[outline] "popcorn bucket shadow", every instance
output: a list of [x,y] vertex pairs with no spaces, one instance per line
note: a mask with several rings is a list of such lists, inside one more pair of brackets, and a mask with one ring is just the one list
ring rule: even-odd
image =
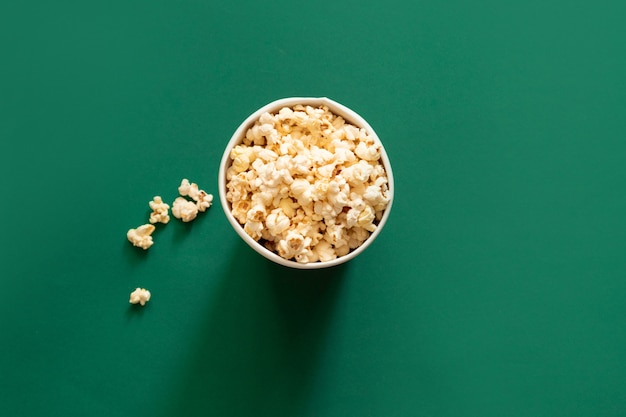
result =
[[[226,268],[218,274],[221,279],[205,319],[197,330],[190,353],[164,415],[179,415],[183,413],[237,416],[264,416],[299,415],[306,406],[311,385],[316,379],[319,358],[325,347],[326,332],[337,302],[346,268],[341,266],[322,270],[295,270],[279,266],[251,253],[242,242],[238,242],[232,252],[232,258]],[[251,254],[242,261],[242,253]]]

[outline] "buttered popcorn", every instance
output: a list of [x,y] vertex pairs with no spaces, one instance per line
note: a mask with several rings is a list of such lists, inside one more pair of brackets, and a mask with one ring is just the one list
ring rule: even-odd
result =
[[334,114],[325,106],[316,107],[299,105],[292,107],[285,107],[276,113],[264,113],[247,132],[242,144],[235,146],[230,152],[231,164],[227,171],[227,199],[231,204],[232,214],[243,227],[246,233],[283,258],[305,263],[332,260],[345,255],[362,244],[376,228],[390,200],[386,171],[382,165],[380,145],[363,129],[347,123],[342,117]]
[[180,219],[184,222],[189,222],[193,220],[197,217],[198,212],[198,208],[196,204],[192,201],[190,201],[182,197],[177,197],[173,203],[172,214],[178,219]]
[[[190,183],[188,179],[183,179],[180,186],[178,188],[179,194],[182,196],[175,199],[172,209],[172,213],[176,218],[180,219],[184,222],[189,222],[195,219],[199,212],[204,212],[211,207],[214,195],[206,193],[204,190],[200,190],[196,183]],[[192,199],[190,200],[183,197],[188,197]]]
[[149,202],[149,207],[153,210],[150,216],[149,220],[151,224],[160,223],[166,224],[170,221],[170,217],[168,213],[170,206],[164,202],[160,196],[155,196],[152,201]]
[[140,226],[135,229],[129,229],[127,233],[127,238],[134,246],[139,247],[145,250],[149,249],[153,244],[153,240],[152,236],[151,236],[155,229],[155,226],[151,224],[145,224]]
[[139,304],[144,307],[146,303],[150,300],[151,296],[151,295],[150,291],[149,291],[144,288],[139,288],[138,286],[132,293],[131,291],[129,302],[132,304]]
[[211,207],[213,199],[213,195],[207,193],[203,190],[200,190],[196,183],[190,183],[188,179],[183,179],[180,186],[178,188],[179,194],[182,196],[188,196],[194,201],[198,211],[204,212]]

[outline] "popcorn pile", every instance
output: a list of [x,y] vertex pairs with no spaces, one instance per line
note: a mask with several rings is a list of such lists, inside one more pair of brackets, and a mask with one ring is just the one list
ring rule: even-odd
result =
[[332,260],[345,255],[362,244],[376,228],[390,199],[386,172],[380,159],[381,147],[364,129],[347,123],[342,117],[334,114],[325,106],[317,107],[297,105],[283,108],[276,114],[265,112],[247,132],[242,144],[234,147],[230,154],[232,162],[226,173],[227,185],[227,199],[231,204],[231,212],[248,235],[285,259],[306,263]]

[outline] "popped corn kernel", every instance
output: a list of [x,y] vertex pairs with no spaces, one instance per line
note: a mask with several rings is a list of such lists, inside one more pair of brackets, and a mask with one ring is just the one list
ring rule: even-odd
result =
[[179,194],[182,196],[188,196],[195,201],[199,200],[198,199],[198,194],[200,191],[198,185],[194,183],[190,183],[188,179],[183,179],[180,186],[178,188]]
[[[192,188],[192,184],[190,183],[188,179],[182,179],[181,184],[178,188],[179,194],[182,196],[188,196],[190,193]],[[196,188],[197,190],[197,186],[196,184]]]
[[174,202],[172,209],[172,213],[176,218],[180,219],[184,222],[189,222],[193,220],[197,217],[198,212],[198,208],[196,204],[192,201],[190,201],[182,197],[177,197]]
[[351,249],[349,245],[347,244],[346,244],[339,246],[335,247],[335,252],[338,258],[339,257],[344,256],[348,254],[349,253]]
[[264,205],[254,205],[247,213],[247,219],[250,221],[258,222],[262,222],[265,220],[266,214],[266,210]]
[[250,163],[254,162],[255,155],[251,148],[244,146],[239,145],[234,147],[232,151],[230,151],[230,157],[233,161],[232,166],[236,172],[244,172],[250,167]]
[[319,256],[316,252],[312,250],[306,249],[301,253],[296,255],[295,258],[297,262],[302,263],[307,263],[316,262],[320,260]]
[[336,259],[337,255],[334,249],[330,243],[326,241],[321,241],[314,247],[314,251],[317,255],[319,260],[325,262],[323,261],[328,261]]
[[145,224],[135,229],[129,229],[127,233],[127,238],[134,246],[139,247],[145,250],[149,249],[153,244],[153,239],[151,235],[155,231],[155,226],[151,224]]
[[149,291],[144,288],[140,288],[138,287],[130,294],[130,298],[129,302],[132,304],[139,304],[144,307],[146,303],[150,300],[151,296],[151,295],[150,291]]
[[375,214],[373,209],[369,206],[365,206],[365,208],[359,214],[357,221],[357,225],[363,228],[368,231],[372,232],[376,229],[376,225],[373,222],[375,218]]
[[[203,190],[200,189],[196,183],[190,183],[188,179],[183,179],[178,189],[180,195],[184,197],[187,196],[191,198],[195,203],[196,208],[194,213],[194,209],[190,208],[193,203],[185,199],[177,198],[179,215],[174,214],[174,207],[171,209],[174,216],[186,222],[190,221],[196,218],[199,211],[204,212],[211,207],[213,199],[213,195],[207,193]],[[176,200],[173,205],[177,205]]]
[[350,185],[357,186],[366,183],[369,179],[373,171],[373,167],[365,160],[360,160],[359,162],[349,166],[342,170],[340,174]]
[[281,208],[273,209],[266,219],[266,226],[270,234],[275,236],[280,235],[288,229],[291,223],[288,216],[285,214]]
[[354,227],[349,230],[348,234],[349,236],[348,244],[351,248],[355,248],[361,245],[369,236],[369,232],[362,228],[358,227]]
[[153,210],[150,216],[149,220],[151,224],[159,223],[168,224],[170,217],[168,213],[170,206],[164,202],[160,196],[155,196],[152,201],[149,202],[149,207]]
[[251,220],[249,220],[245,222],[244,227],[244,231],[250,236],[256,240],[258,240],[262,235],[264,229],[263,224],[262,222]]
[[278,207],[282,209],[282,210],[288,218],[290,218],[294,217],[299,206],[299,204],[288,197],[284,197],[286,198],[282,198],[279,202]]
[[369,161],[377,161],[380,157],[380,150],[379,146],[372,143],[370,144],[363,142],[359,142],[354,151],[355,154],[364,160]]
[[312,202],[312,187],[310,183],[307,179],[296,179],[291,183],[290,189],[293,194],[301,205],[305,206]]
[[244,224],[247,220],[247,214],[251,206],[251,202],[247,200],[240,200],[233,203],[232,208],[232,214],[237,220],[240,224]]
[[209,194],[202,190],[200,190],[197,195],[198,199],[197,198],[196,205],[197,207],[200,212],[204,212],[209,208],[211,207],[213,199],[213,195]]
[[301,234],[295,231],[290,231],[286,233],[285,237],[278,242],[277,247],[279,252],[284,258],[288,259],[293,258],[301,253],[306,250],[306,248],[310,242],[310,238],[302,236]]

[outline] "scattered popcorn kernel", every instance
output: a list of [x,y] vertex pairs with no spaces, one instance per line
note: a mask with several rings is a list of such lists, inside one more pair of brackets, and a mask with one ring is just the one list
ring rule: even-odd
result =
[[188,179],[182,179],[181,184],[178,188],[179,194],[182,196],[188,196],[190,193],[192,186],[189,181]]
[[209,208],[211,207],[213,199],[213,195],[209,194],[208,194],[202,190],[200,190],[198,194],[198,200],[196,201],[196,205],[198,209],[200,212],[204,212]]
[[172,213],[176,218],[180,219],[184,222],[189,222],[193,220],[197,217],[198,212],[198,208],[196,204],[192,201],[190,201],[182,197],[177,197],[174,202],[172,209]]
[[146,250],[153,245],[153,240],[151,234],[155,231],[155,226],[151,224],[145,224],[135,229],[128,230],[127,235],[128,240],[135,246]]
[[[266,112],[247,131],[243,143],[234,147],[230,152],[231,164],[226,173],[227,183],[226,199],[231,203],[231,212],[249,235],[280,256],[300,263],[323,262],[344,256],[361,245],[376,228],[390,200],[385,169],[381,161],[381,148],[365,129],[349,124],[341,117],[334,114],[325,106],[316,107],[297,105],[290,108],[284,107],[274,114]],[[184,195],[193,195],[194,184],[182,183]]]
[[[213,199],[213,195],[207,193],[203,190],[200,190],[196,183],[190,183],[188,179],[183,179],[178,189],[180,195],[190,197],[195,202],[196,208],[196,214],[192,216],[191,212],[193,211],[190,207],[184,210],[187,212],[187,217],[194,216],[189,220],[182,220],[185,221],[192,221],[197,215],[197,211],[204,212],[211,207]],[[183,207],[183,202],[178,203]],[[182,215],[179,217],[175,215],[178,218],[183,218]]]
[[151,295],[150,291],[149,291],[144,288],[137,288],[130,294],[130,298],[129,302],[132,304],[139,304],[143,307],[150,299]]
[[149,220],[151,224],[160,223],[167,224],[170,219],[168,213],[170,206],[162,201],[162,198],[159,196],[155,196],[152,201],[149,202],[149,206],[154,211],[150,214],[150,218]]

